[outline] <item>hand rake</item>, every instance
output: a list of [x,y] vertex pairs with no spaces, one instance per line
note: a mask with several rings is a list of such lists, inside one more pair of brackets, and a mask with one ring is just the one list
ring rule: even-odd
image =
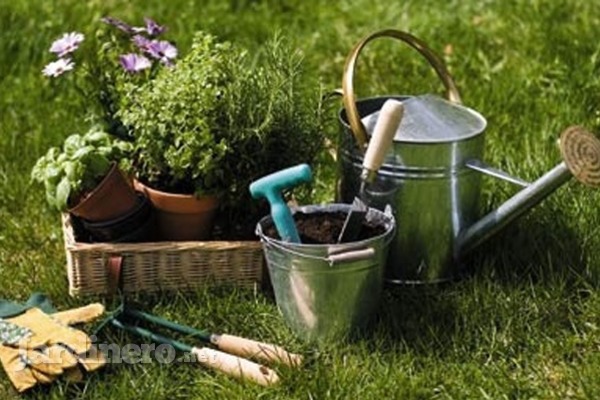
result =
[[154,315],[130,308],[125,308],[122,314],[132,318],[144,321],[187,335],[191,339],[210,344],[218,348],[219,350],[212,349],[208,347],[196,347],[153,332],[147,329],[130,324],[116,318],[111,319],[111,323],[118,328],[128,332],[151,340],[155,342],[172,346],[177,350],[194,354],[198,362],[207,367],[221,371],[231,376],[239,378],[248,379],[264,386],[268,386],[277,382],[279,378],[275,372],[265,366],[252,362],[244,357],[251,357],[265,361],[282,363],[291,366],[300,366],[303,357],[288,352],[280,346],[256,341],[231,335],[210,333],[176,323]]

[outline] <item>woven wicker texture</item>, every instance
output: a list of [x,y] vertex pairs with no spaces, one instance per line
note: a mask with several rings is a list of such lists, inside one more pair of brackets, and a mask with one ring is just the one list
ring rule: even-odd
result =
[[145,243],[86,243],[76,242],[74,230],[69,216],[65,214],[62,219],[67,263],[67,270],[70,294],[74,296],[111,293],[114,289],[111,285],[107,270],[108,260],[114,256],[123,256],[122,273],[122,290],[128,293],[149,293],[164,290],[191,290],[209,282],[230,284],[243,287],[251,287],[261,282],[263,270],[263,253],[261,243],[252,241],[163,242]]

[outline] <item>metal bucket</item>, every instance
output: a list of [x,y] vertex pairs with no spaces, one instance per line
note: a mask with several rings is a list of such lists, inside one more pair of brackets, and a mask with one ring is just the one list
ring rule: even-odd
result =
[[[261,239],[272,285],[278,307],[288,325],[298,336],[311,341],[333,340],[345,337],[357,329],[363,328],[370,318],[376,313],[383,285],[383,275],[389,244],[395,229],[395,221],[390,212],[386,213],[370,208],[366,215],[366,223],[386,228],[383,234],[364,240],[350,243],[325,245],[301,244],[285,242],[266,236],[265,231],[273,225],[271,217],[262,218],[257,225],[256,232]],[[332,204],[321,206],[308,206],[296,208],[293,212],[302,212],[307,214],[324,213],[349,212],[351,206],[344,204]]]
[[467,164],[474,160],[480,160],[483,154],[485,119],[477,113],[459,105],[460,98],[454,82],[441,61],[423,42],[405,32],[386,30],[366,37],[356,46],[346,62],[343,84],[344,109],[340,110],[339,119],[342,129],[338,158],[340,165],[340,181],[338,197],[340,201],[350,203],[359,192],[364,146],[368,138],[362,119],[380,110],[385,101],[392,98],[402,101],[408,100],[411,96],[394,96],[367,98],[356,101],[353,86],[354,67],[361,49],[371,40],[381,37],[389,37],[403,41],[420,52],[434,68],[447,89],[448,97],[458,110],[476,121],[481,120],[481,129],[450,135],[441,132],[433,138],[395,138],[393,145],[378,173],[375,183],[366,189],[370,206],[382,209],[387,204],[391,204],[399,228],[392,242],[386,270],[386,280],[395,283],[431,283],[453,279],[461,268],[456,261],[456,238],[463,229],[471,225],[478,218],[478,203],[480,192],[480,175]]

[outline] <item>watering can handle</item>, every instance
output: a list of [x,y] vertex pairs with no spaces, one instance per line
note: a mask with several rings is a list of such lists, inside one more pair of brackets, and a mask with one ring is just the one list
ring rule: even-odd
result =
[[390,29],[375,32],[366,36],[358,42],[347,57],[344,69],[342,84],[343,103],[353,133],[361,150],[364,151],[368,141],[368,137],[364,126],[361,121],[356,105],[356,100],[353,82],[356,63],[359,55],[366,44],[375,39],[383,37],[387,37],[397,39],[406,43],[423,55],[434,69],[446,88],[447,94],[449,101],[461,104],[461,99],[458,90],[454,81],[440,57],[429,48],[424,42],[412,35],[402,31]]

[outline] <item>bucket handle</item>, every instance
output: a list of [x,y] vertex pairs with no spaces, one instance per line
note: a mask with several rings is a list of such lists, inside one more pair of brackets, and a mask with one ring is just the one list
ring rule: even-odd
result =
[[441,58],[428,47],[425,42],[406,32],[393,29],[387,29],[372,33],[366,36],[357,43],[348,56],[345,63],[342,84],[343,103],[352,131],[361,151],[364,151],[368,141],[368,137],[364,126],[361,121],[357,108],[353,82],[356,63],[359,55],[365,45],[376,38],[385,37],[397,39],[404,42],[416,50],[425,57],[445,86],[449,101],[460,104],[461,100],[457,87],[454,81]]
[[362,260],[369,259],[375,256],[375,250],[372,246],[367,248],[354,250],[352,251],[347,251],[340,253],[329,254],[327,258],[329,264],[333,266],[335,264],[345,262],[352,262]]
[[280,244],[276,241],[269,238],[263,235],[260,240],[266,244],[293,255],[302,258],[325,262],[332,266],[345,262],[351,262],[371,258],[375,255],[375,249],[371,247],[354,248],[349,250],[332,253],[325,257],[312,255],[299,252]]

